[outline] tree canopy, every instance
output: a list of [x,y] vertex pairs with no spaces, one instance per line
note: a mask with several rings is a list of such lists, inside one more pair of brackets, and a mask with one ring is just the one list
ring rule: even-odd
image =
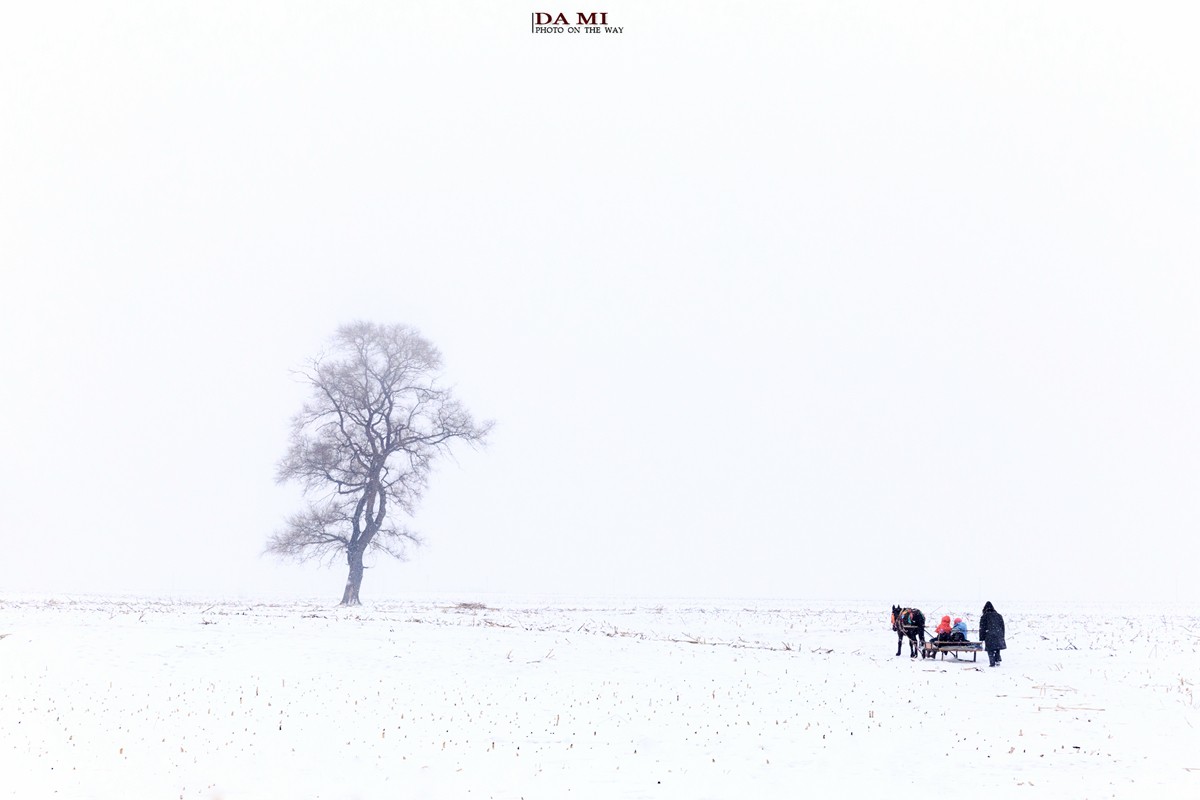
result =
[[410,326],[358,322],[338,328],[329,351],[312,360],[300,373],[312,392],[292,423],[288,452],[278,464],[277,481],[299,483],[308,499],[307,508],[290,516],[268,542],[267,551],[294,560],[333,560],[344,552],[350,569],[342,601],[344,605],[358,605],[365,553],[373,550],[404,559],[409,545],[418,544],[421,538],[403,522],[413,517],[438,456],[449,453],[454,443],[482,446],[493,423],[476,423],[468,411],[440,381],[442,361],[439,351]]

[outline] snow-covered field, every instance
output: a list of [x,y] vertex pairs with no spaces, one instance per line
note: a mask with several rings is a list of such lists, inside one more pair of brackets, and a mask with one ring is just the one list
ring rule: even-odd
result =
[[[380,602],[349,610],[318,602],[206,602],[154,599],[0,597],[0,784],[6,797],[35,798],[750,798],[851,797],[1200,798],[1200,615],[1169,608],[1011,606],[994,597],[1006,619],[1009,648],[999,669],[968,661],[898,659],[885,602],[549,600],[474,597]],[[942,613],[963,614],[974,629],[983,597],[964,608],[899,597],[922,606],[933,625]]]

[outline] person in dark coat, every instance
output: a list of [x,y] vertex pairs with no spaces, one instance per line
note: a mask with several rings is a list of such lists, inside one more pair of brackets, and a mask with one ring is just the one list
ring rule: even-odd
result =
[[989,601],[984,604],[979,623],[979,636],[988,654],[990,667],[995,667],[1001,660],[1000,650],[1006,649],[1005,636],[1005,627],[1003,618],[994,608],[992,603]]

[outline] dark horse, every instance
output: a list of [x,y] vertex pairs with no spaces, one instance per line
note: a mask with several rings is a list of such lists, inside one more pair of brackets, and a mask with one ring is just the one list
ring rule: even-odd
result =
[[904,608],[892,605],[892,629],[897,633],[898,639],[896,656],[900,656],[904,637],[908,637],[910,643],[911,657],[916,658],[918,654],[917,641],[919,637],[922,654],[925,648],[925,617],[919,609],[913,608]]

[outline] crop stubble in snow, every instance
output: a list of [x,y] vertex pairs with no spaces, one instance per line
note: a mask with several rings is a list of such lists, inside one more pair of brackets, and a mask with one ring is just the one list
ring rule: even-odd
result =
[[[318,604],[151,600],[5,598],[0,607],[0,708],[0,751],[6,796],[104,798],[691,798],[798,797],[835,791],[849,796],[928,797],[932,780],[963,782],[975,797],[1067,798],[1200,797],[1200,711],[1193,693],[1200,671],[1200,620],[1163,609],[1005,608],[1010,647],[1000,668],[960,661],[897,658],[885,602],[578,601],[386,602],[349,610]],[[963,614],[973,626],[978,612],[926,603],[926,612]]]

